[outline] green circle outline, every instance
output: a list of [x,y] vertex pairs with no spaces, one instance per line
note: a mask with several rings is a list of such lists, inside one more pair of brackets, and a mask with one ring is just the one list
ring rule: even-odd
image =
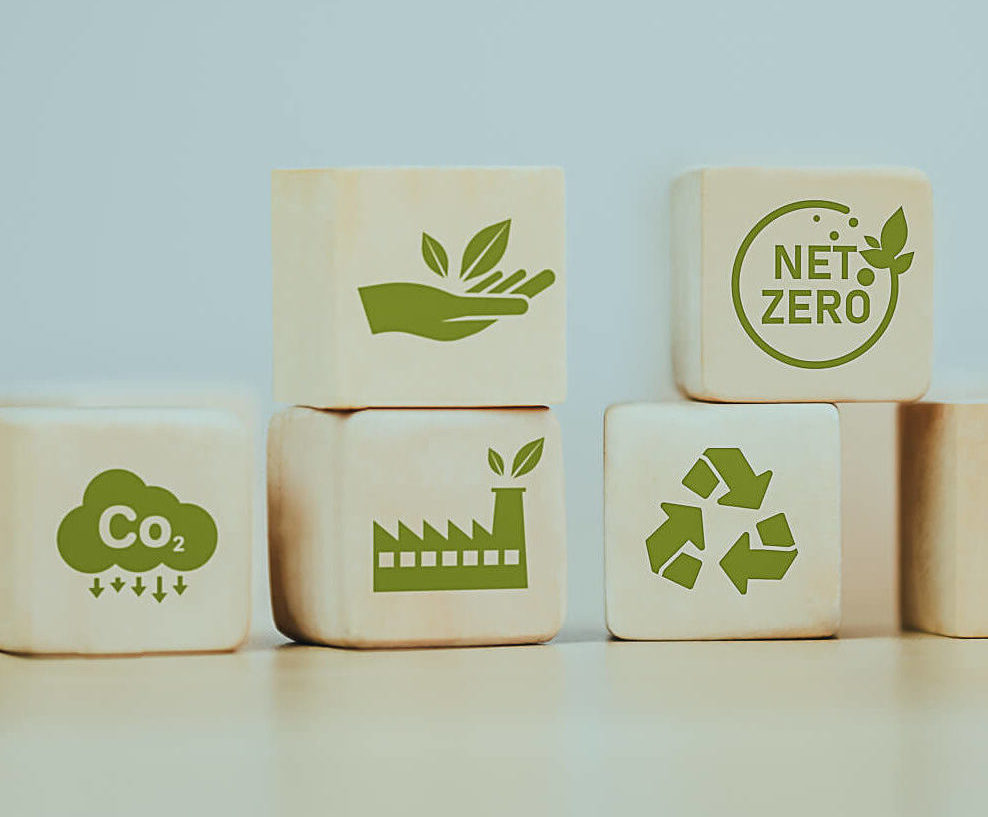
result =
[[832,368],[854,360],[869,350],[883,335],[891,321],[897,304],[899,288],[898,275],[890,272],[890,292],[889,303],[884,317],[873,333],[860,346],[841,356],[824,360],[807,360],[790,356],[774,348],[757,333],[744,311],[740,290],[740,275],[745,256],[752,243],[767,226],[777,219],[792,212],[803,209],[820,208],[832,210],[846,215],[851,212],[848,206],[828,200],[800,200],[777,208],[759,220],[743,239],[735,258],[732,273],[732,300],[739,320],[749,338],[761,349],[775,359],[792,366],[805,369],[819,369]]

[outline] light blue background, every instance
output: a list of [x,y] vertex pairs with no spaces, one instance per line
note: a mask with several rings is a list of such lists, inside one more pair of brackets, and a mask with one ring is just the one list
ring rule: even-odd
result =
[[281,166],[559,164],[567,171],[570,400],[559,408],[566,441],[570,545],[570,633],[602,626],[601,487],[601,414],[612,401],[670,397],[667,189],[671,176],[694,164],[901,164],[923,168],[933,181],[937,221],[936,380],[984,369],[986,274],[985,260],[986,6],[979,3],[630,2],[322,3],[318,2],[4,3],[0,24],[0,384],[117,379],[247,382],[271,410],[269,170]]

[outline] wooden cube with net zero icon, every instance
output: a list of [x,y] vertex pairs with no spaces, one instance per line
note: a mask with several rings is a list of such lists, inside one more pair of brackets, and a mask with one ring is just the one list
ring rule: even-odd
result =
[[523,406],[561,403],[566,391],[565,349],[564,180],[559,168],[368,168],[276,170],[272,178],[272,246],[274,281],[274,391],[279,402],[327,408]]
[[722,405],[674,402],[615,405],[606,411],[604,435],[604,523],[607,627],[616,638],[647,640],[826,637],[835,634],[840,620],[841,513],[840,501],[840,438],[837,408],[818,404]]
[[0,572],[0,650],[30,654],[127,654],[232,650],[245,639],[248,627],[252,533],[253,449],[242,419],[233,411],[202,408],[19,407],[0,407],[0,485],[7,499],[0,521],[0,550],[5,568]]
[[372,410],[341,412],[292,407],[273,417],[268,439],[268,502],[270,569],[275,622],[280,631],[296,641],[350,647],[436,646],[531,643],[550,640],[562,625],[565,596],[565,520],[561,439],[557,422],[550,409]]
[[899,406],[901,603],[903,623],[906,627],[956,637],[988,637],[988,596],[984,590],[988,581],[988,505],[985,500],[988,483],[988,402],[925,402]]
[[698,169],[680,176],[672,186],[671,260],[674,297],[674,363],[678,385],[691,398],[719,402],[908,401],[921,397],[929,386],[932,352],[933,246],[931,187],[922,172],[906,169],[784,169],[723,167]]

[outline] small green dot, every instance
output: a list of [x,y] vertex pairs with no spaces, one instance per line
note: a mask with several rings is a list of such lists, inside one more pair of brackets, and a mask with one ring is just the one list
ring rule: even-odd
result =
[[815,222],[819,222],[820,220],[820,215],[818,214],[813,216],[813,221]]
[[857,281],[863,286],[869,286],[874,283],[875,277],[874,271],[866,267],[859,270],[857,274]]
[[834,241],[838,240],[840,234],[836,231],[831,231],[829,235],[831,240]]
[[849,226],[853,228],[858,226],[859,222],[857,218],[855,217],[851,217],[849,221]]

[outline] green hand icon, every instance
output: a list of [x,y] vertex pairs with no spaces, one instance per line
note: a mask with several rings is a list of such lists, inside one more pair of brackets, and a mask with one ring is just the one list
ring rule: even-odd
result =
[[[423,284],[396,282],[362,287],[358,290],[372,333],[400,332],[439,341],[455,341],[480,332],[495,323],[502,316],[524,314],[528,309],[528,301],[553,284],[556,276],[551,269],[544,269],[531,279],[522,268],[504,279],[501,271],[492,271],[500,262],[507,248],[512,220],[506,219],[480,229],[467,243],[461,259],[459,278],[464,283],[476,281],[463,295]],[[431,271],[444,280],[450,276],[449,255],[441,242],[423,231],[421,241],[422,260]]]
[[461,295],[423,284],[398,282],[359,287],[359,293],[372,333],[401,332],[439,341],[453,341],[478,333],[495,323],[502,316],[524,314],[528,309],[528,301],[547,288],[555,281],[555,274],[547,269],[528,279],[525,270],[520,270],[503,280],[500,272],[493,273]]

